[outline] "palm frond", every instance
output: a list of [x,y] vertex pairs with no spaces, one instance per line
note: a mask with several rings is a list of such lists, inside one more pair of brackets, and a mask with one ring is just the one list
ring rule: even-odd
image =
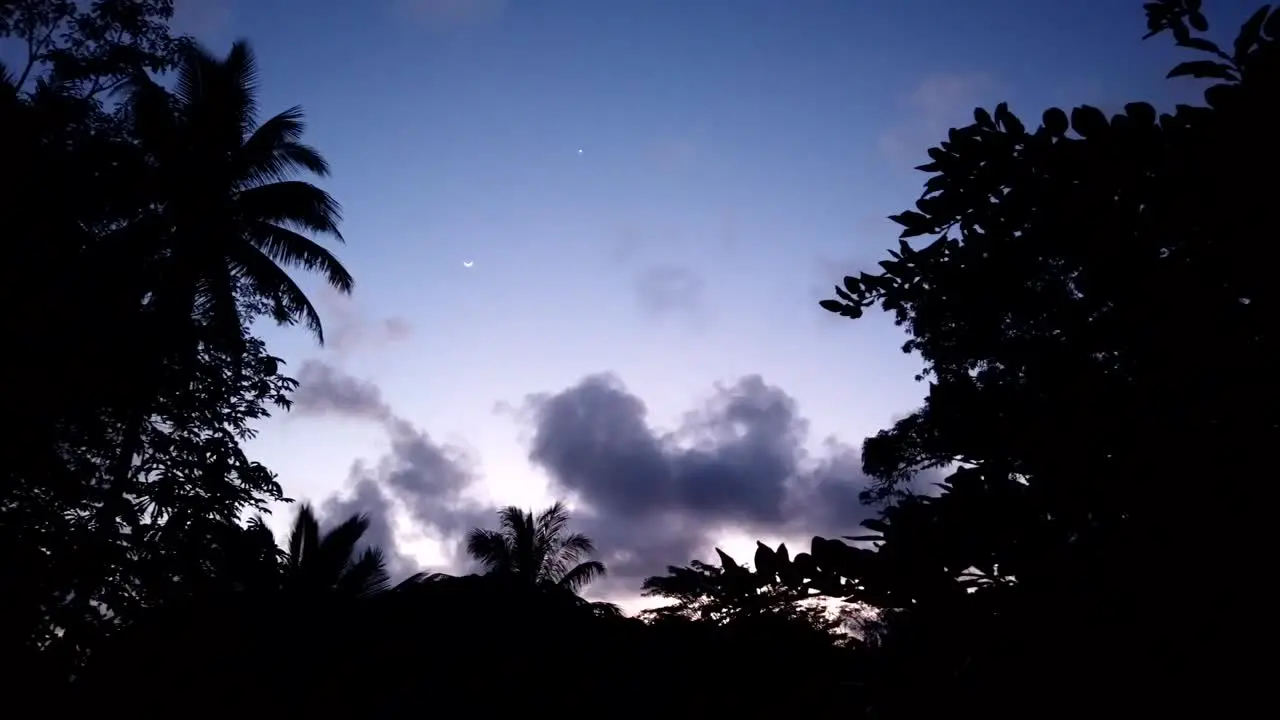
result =
[[466,540],[466,549],[469,555],[480,563],[487,571],[496,572],[509,571],[512,565],[512,552],[505,535],[501,532],[487,529],[475,528],[468,533]]
[[324,344],[323,326],[318,312],[305,293],[287,272],[256,247],[246,244],[229,247],[231,262],[247,284],[260,296],[272,304],[277,310],[276,320],[283,322],[291,322],[299,317],[314,334],[320,344]]
[[229,99],[234,99],[234,107],[241,132],[241,139],[249,135],[256,123],[258,109],[257,98],[259,87],[259,74],[255,55],[247,41],[242,39],[234,42],[230,51],[220,68],[224,73],[224,81],[233,92]]
[[576,593],[580,591],[592,582],[605,576],[606,570],[604,564],[598,561],[591,560],[580,563],[571,568],[558,580],[557,584],[566,589]]
[[385,567],[384,552],[379,548],[367,548],[362,552],[357,560],[349,565],[339,577],[335,588],[341,596],[352,598],[365,598],[382,593],[390,589],[390,579]]
[[236,196],[236,211],[244,220],[270,223],[298,229],[307,232],[328,235],[340,241],[344,241],[337,225],[342,219],[342,207],[329,193],[310,183],[298,180],[286,180],[242,189]]
[[246,229],[246,234],[253,245],[274,261],[286,267],[292,267],[323,274],[331,287],[343,294],[350,294],[354,287],[354,278],[336,256],[322,246],[292,230],[267,223],[256,223]]
[[528,514],[517,506],[507,506],[499,510],[499,525],[501,529],[514,535],[519,533],[529,523],[525,516]]
[[324,565],[319,569],[327,575],[337,576],[355,554],[357,546],[370,524],[370,518],[364,514],[358,514],[350,517],[327,532],[320,538],[318,558]]
[[536,574],[540,565],[538,555],[539,549],[536,542],[536,532],[532,515],[515,506],[506,506],[499,511],[500,518],[498,535],[502,537],[507,553],[504,566],[493,569],[530,582],[536,581]]
[[191,104],[197,102],[201,96],[203,85],[203,67],[209,64],[213,60],[206,49],[200,43],[190,43],[182,49],[177,66],[172,89],[173,96],[181,104]]
[[567,527],[569,520],[569,514],[566,506],[562,502],[558,501],[539,514],[537,521],[538,534],[544,539],[559,537]]
[[328,163],[317,150],[300,142],[305,126],[301,107],[296,106],[272,117],[261,125],[249,136],[237,157],[237,172],[251,186],[292,179],[297,172],[304,171],[322,177],[328,176],[330,169]]
[[291,569],[297,569],[312,550],[319,546],[319,527],[312,507],[304,502],[300,507],[291,532],[288,544],[288,564]]
[[560,540],[560,552],[566,563],[570,565],[578,563],[595,553],[596,549],[592,540],[582,533],[574,533]]

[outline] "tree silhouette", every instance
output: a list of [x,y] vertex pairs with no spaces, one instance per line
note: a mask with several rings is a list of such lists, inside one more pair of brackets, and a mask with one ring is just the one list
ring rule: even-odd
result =
[[356,514],[323,534],[310,504],[303,504],[299,509],[289,537],[283,568],[283,583],[286,593],[299,596],[331,594],[347,598],[367,598],[386,591],[391,587],[381,549],[371,546],[357,552],[358,544],[369,526],[369,517]]
[[[29,308],[2,319],[4,335],[27,350],[4,358],[3,405],[15,419],[6,448],[0,503],[1,585],[24,590],[3,593],[1,649],[51,658],[69,675],[97,643],[152,607],[192,594],[200,577],[223,565],[243,513],[283,497],[273,473],[248,458],[241,445],[272,407],[287,407],[294,382],[280,374],[281,363],[241,324],[210,325],[211,309],[192,303],[196,313],[162,316],[160,297],[180,283],[174,253],[213,267],[208,255],[192,256],[193,236],[175,223],[176,201],[199,205],[191,165],[159,165],[179,158],[152,152],[188,140],[183,161],[210,154],[214,136],[193,130],[179,103],[161,103],[157,85],[150,84],[153,114],[139,117],[133,103],[107,104],[107,91],[173,65],[188,43],[167,33],[173,3],[162,0],[125,0],[89,4],[45,0],[0,6],[0,36],[17,36],[32,44],[30,64],[9,72],[0,93],[6,173],[0,209],[11,222],[12,260],[3,266],[5,300]],[[290,306],[226,268],[225,280],[235,279],[235,320]],[[136,137],[135,129],[164,127],[163,108],[172,113],[171,129],[187,135]],[[247,188],[225,185],[201,196],[211,206]],[[219,97],[204,93],[204,117],[217,116]],[[282,205],[272,223],[299,218]],[[294,152],[277,146],[258,153]]]
[[240,40],[222,60],[195,43],[183,49],[172,94],[148,77],[135,79],[129,98],[134,131],[150,161],[149,187],[157,212],[126,229],[126,237],[140,247],[142,257],[157,257],[164,285],[155,292],[156,302],[181,316],[202,318],[237,338],[242,321],[238,299],[242,293],[265,300],[273,317],[282,323],[302,319],[322,342],[323,332],[318,312],[284,268],[298,268],[323,274],[331,287],[349,294],[355,281],[334,255],[303,233],[325,234],[341,242],[339,205],[325,190],[292,177],[302,171],[326,177],[330,167],[317,150],[300,142],[304,128],[301,107],[290,108],[257,125],[257,66],[252,50]]
[[471,530],[466,539],[467,552],[482,565],[487,573],[509,578],[528,586],[554,586],[577,594],[593,581],[604,576],[607,570],[601,562],[587,559],[595,550],[593,542],[584,534],[568,532],[569,512],[562,503],[558,502],[536,515],[514,506],[508,506],[499,511],[500,525],[498,530],[478,528]]
[[[778,615],[802,619],[817,626],[826,628],[836,626],[827,624],[820,609],[800,606],[803,601],[813,597],[803,586],[783,582],[774,572],[753,572],[751,568],[739,564],[730,556],[717,548],[720,562],[718,566],[695,560],[686,567],[668,567],[668,575],[648,577],[642,585],[643,596],[673,600],[673,604],[646,611],[647,616],[657,618],[673,616],[719,623],[727,623],[742,618],[763,615]],[[775,550],[758,543],[757,558],[765,560],[765,568],[781,567],[780,563],[771,563],[772,555],[779,555],[789,567],[788,552],[784,543]]]
[[83,3],[72,0],[29,0],[0,3],[0,37],[15,36],[24,43],[26,52],[21,64],[9,69],[12,82],[17,89],[25,89],[29,84],[44,82],[56,85],[70,97],[95,103],[127,82],[138,72],[163,73],[173,67],[181,50],[190,38],[172,36],[169,25],[174,13],[174,0],[115,0],[104,2]]
[[[926,191],[914,208],[893,217],[905,231],[879,272],[846,277],[823,308],[853,318],[874,305],[893,313],[926,364],[930,388],[924,407],[865,443],[863,458],[882,512],[858,536],[813,539],[808,553],[758,545],[750,568],[719,552],[719,566],[696,562],[645,581],[645,594],[675,602],[636,620],[578,595],[606,571],[560,502],[539,513],[503,508],[498,529],[471,531],[466,547],[485,572],[460,578],[422,574],[390,589],[379,549],[359,550],[369,520],[357,515],[324,532],[310,506],[301,506],[284,549],[252,512],[284,498],[275,476],[243,451],[253,427],[297,387],[249,327],[256,317],[304,323],[323,341],[320,318],[287,271],[317,271],[344,293],[352,278],[310,235],[339,237],[334,199],[294,174],[328,172],[321,155],[301,143],[301,113],[295,108],[257,125],[254,56],[239,42],[224,59],[168,32],[169,0],[0,2],[0,36],[26,39],[30,60],[0,74],[0,114],[7,171],[0,201],[12,241],[0,288],[11,308],[0,328],[23,352],[6,354],[2,403],[14,419],[0,490],[0,644],[12,686],[42,702],[78,696],[83,711],[167,715],[197,698],[203,711],[391,715],[439,690],[486,697],[488,710],[528,709],[528,698],[545,696],[547,648],[573,659],[574,702],[591,705],[644,696],[650,712],[716,714],[842,710],[878,720],[970,713],[988,718],[1160,713],[1168,703],[1206,715],[1238,715],[1260,666],[1237,647],[1265,625],[1267,521],[1259,488],[1280,433],[1268,378],[1280,359],[1274,286],[1259,244],[1273,235],[1275,99],[1280,96],[1280,11],[1263,8],[1247,18],[1230,47],[1210,41],[1200,0],[1147,2],[1148,31],[1201,54],[1169,74],[1212,81],[1203,103],[1164,113],[1138,102],[1111,118],[1092,107],[1047,110],[1033,129],[1002,103],[928,150]],[[875,609],[859,642],[848,641],[808,599],[818,594]],[[948,473],[937,493],[914,495],[903,481],[930,467]],[[753,680],[685,694],[711,670]],[[178,67],[172,92],[145,75]]]
[[[1113,118],[1090,106],[1046,110],[1038,127],[1030,129],[1004,104],[975,111],[973,125],[952,130],[919,169],[931,175],[915,208],[892,217],[905,230],[879,273],[846,277],[824,309],[854,319],[877,303],[911,334],[904,349],[925,359],[930,386],[925,406],[864,444],[864,469],[881,483],[874,496],[893,501],[902,481],[929,467],[952,470],[939,496],[898,498],[870,528],[879,549],[873,552],[815,539],[814,561],[845,579],[852,596],[887,609],[883,658],[897,657],[898,675],[883,676],[882,712],[915,718],[970,697],[977,713],[1018,714],[1020,697],[1054,697],[1057,712],[1085,712],[1103,701],[1148,712],[1179,662],[1190,663],[1199,651],[1230,655],[1220,643],[1248,627],[1228,622],[1196,647],[1168,629],[1180,622],[1164,599],[1191,562],[1200,568],[1201,608],[1214,616],[1246,601],[1265,526],[1247,482],[1268,466],[1280,427],[1264,414],[1280,397],[1255,386],[1277,363],[1275,286],[1248,244],[1271,231],[1267,206],[1277,184],[1250,169],[1277,163],[1271,105],[1280,90],[1280,14],[1264,6],[1245,22],[1229,51],[1199,35],[1210,27],[1198,0],[1166,0],[1146,4],[1149,36],[1169,32],[1178,45],[1213,57],[1179,64],[1169,74],[1215,80],[1201,106],[1182,105],[1163,115],[1146,103],[1131,103]],[[1190,547],[1185,539],[1191,517],[1215,528],[1214,543]],[[1161,680],[1134,679],[1128,669],[1141,666]],[[1205,517],[1204,493],[1214,497],[1213,514]],[[1209,548],[1231,548],[1227,558]]]

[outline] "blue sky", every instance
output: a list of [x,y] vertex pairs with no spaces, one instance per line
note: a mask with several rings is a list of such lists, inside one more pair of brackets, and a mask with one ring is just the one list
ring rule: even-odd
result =
[[[361,510],[376,516],[375,539],[391,543],[397,569],[456,566],[456,539],[466,526],[490,518],[494,504],[542,505],[557,497],[571,500],[619,576],[599,592],[618,598],[634,593],[643,574],[706,555],[714,543],[745,553],[754,537],[779,539],[850,530],[868,512],[849,500],[861,484],[855,453],[863,438],[916,407],[925,389],[913,381],[920,363],[898,351],[904,336],[883,316],[840,322],[815,306],[841,275],[872,266],[897,235],[884,216],[911,206],[925,177],[911,170],[949,126],[969,123],[973,107],[1006,101],[1033,126],[1045,106],[1090,103],[1113,111],[1138,98],[1167,107],[1196,88],[1161,79],[1178,56],[1163,38],[1145,42],[1140,1],[1082,0],[1068,4],[994,0],[608,0],[179,1],[179,25],[221,51],[237,36],[250,39],[261,61],[264,112],[304,105],[310,137],[335,167],[327,186],[346,207],[344,260],[360,284],[349,302],[316,289],[331,340],[322,351],[300,330],[263,330],[303,383],[296,412],[266,423],[250,451],[278,473],[287,493],[337,514]],[[1206,0],[1210,18],[1237,27],[1255,4]]]

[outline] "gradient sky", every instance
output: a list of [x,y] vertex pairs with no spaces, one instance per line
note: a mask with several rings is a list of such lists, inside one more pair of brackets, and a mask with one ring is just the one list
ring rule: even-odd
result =
[[[970,123],[972,107],[1006,101],[1034,127],[1045,106],[1090,103],[1111,111],[1139,98],[1167,107],[1196,88],[1161,79],[1177,57],[1165,37],[1145,42],[1141,3],[1116,0],[1041,3],[1019,0],[457,0],[179,0],[179,26],[221,51],[237,36],[250,39],[260,58],[264,113],[302,104],[310,121],[308,137],[334,165],[328,187],[345,206],[343,258],[359,283],[350,302],[317,290],[330,339],[323,351],[300,330],[263,329],[272,347],[304,382],[295,413],[265,423],[250,452],[279,473],[288,495],[315,503],[332,516],[361,509],[375,514],[375,539],[395,538],[396,569],[457,567],[455,540],[468,524],[491,518],[495,504],[542,505],[559,496],[571,500],[619,576],[598,591],[614,598],[636,593],[642,575],[707,554],[713,542],[746,555],[755,537],[803,539],[817,532],[849,532],[867,512],[851,500],[861,483],[855,452],[862,439],[915,407],[923,396],[918,361],[898,351],[904,336],[883,316],[841,322],[815,306],[842,275],[873,266],[897,235],[884,216],[911,206],[925,177],[910,169],[949,126]],[[1256,2],[1206,0],[1209,16],[1234,29]],[[292,512],[282,508],[272,522],[283,528]]]

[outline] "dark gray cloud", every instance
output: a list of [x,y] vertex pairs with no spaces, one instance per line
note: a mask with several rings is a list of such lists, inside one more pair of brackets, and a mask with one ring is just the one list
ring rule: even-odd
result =
[[[709,398],[670,432],[652,428],[645,404],[611,374],[592,375],[563,391],[526,396],[520,414],[530,426],[530,460],[548,472],[556,494],[574,502],[576,528],[594,538],[611,576],[592,592],[608,596],[635,595],[643,578],[672,566],[711,555],[712,543],[726,531],[806,542],[813,534],[852,534],[875,511],[862,505],[857,496],[867,485],[856,449],[830,439],[816,455],[806,452],[809,429],[793,397],[754,374],[714,389]],[[442,445],[390,410],[376,387],[314,360],[304,365],[295,408],[302,414],[338,414],[379,423],[389,435],[390,452],[371,466],[355,465],[350,475],[348,492],[324,504],[326,517],[364,511],[374,518],[369,540],[383,546],[400,575],[416,567],[398,551],[390,519],[400,507],[415,529],[445,543],[452,566],[434,570],[469,572],[461,540],[472,527],[492,527],[496,508],[470,501],[467,491],[476,480],[471,459],[462,450]]]
[[804,450],[809,430],[792,397],[757,376],[747,376],[728,386],[717,387],[711,399],[673,432],[657,432],[647,422],[645,405],[614,376],[594,375],[557,394],[531,396],[527,402],[534,428],[530,459],[548,471],[557,487],[585,507],[579,525],[596,540],[612,573],[611,586],[633,591],[645,576],[707,554],[717,534],[730,529],[763,536],[806,538],[814,534],[846,534],[874,512],[857,501],[866,484],[855,449],[829,440],[822,456],[814,458]]
[[448,570],[457,572],[466,561],[461,552],[461,541],[466,532],[472,528],[491,524],[494,510],[467,497],[467,490],[477,481],[471,458],[461,449],[434,442],[429,435],[402,419],[394,418],[387,426],[391,441],[391,452],[380,460],[376,468],[364,474],[363,478],[375,481],[403,504],[416,528],[432,535],[445,544],[451,566]]
[[[371,466],[356,462],[348,475],[348,491],[326,501],[321,507],[327,522],[337,522],[357,512],[369,514],[372,523],[366,539],[382,548],[397,579],[421,568],[400,551],[393,528],[394,508],[403,507],[416,529],[434,534],[446,543],[454,560],[458,560],[458,542],[467,529],[491,520],[491,508],[480,506],[466,497],[466,491],[476,481],[471,462],[463,450],[435,442],[429,435],[392,411],[376,385],[349,375],[335,367],[319,360],[306,361],[298,373],[299,386],[294,395],[294,413],[303,416],[338,416],[378,423],[388,434],[391,450]],[[457,568],[433,568],[444,572]]]
[[304,361],[297,375],[298,387],[293,396],[294,412],[300,415],[320,416],[329,415],[358,418],[387,423],[394,418],[389,407],[382,398],[379,388],[372,383],[355,378],[327,363],[315,359]]
[[354,515],[365,515],[370,521],[369,527],[362,539],[361,547],[375,547],[382,550],[389,574],[396,580],[409,576],[421,569],[415,560],[401,552],[396,539],[393,501],[374,479],[363,476],[363,469],[356,465],[351,472],[354,481],[349,492],[330,497],[320,505],[319,512],[324,530],[330,528]]
[[673,265],[656,265],[643,270],[635,278],[635,292],[641,309],[649,316],[659,318],[675,315],[699,312],[702,308],[705,289],[705,282],[701,276],[689,268]]

